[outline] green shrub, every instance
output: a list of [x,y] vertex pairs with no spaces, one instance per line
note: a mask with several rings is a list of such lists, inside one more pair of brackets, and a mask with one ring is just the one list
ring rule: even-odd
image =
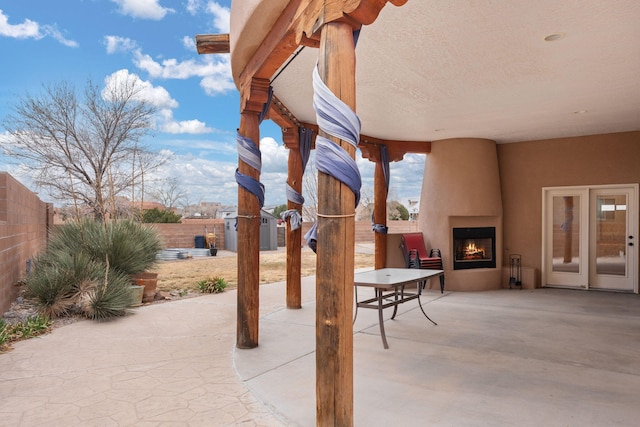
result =
[[218,293],[223,292],[227,285],[226,280],[220,277],[211,278],[202,280],[197,283],[197,288],[203,293]]
[[131,280],[127,275],[111,270],[104,281],[85,293],[80,301],[81,312],[88,318],[96,320],[103,320],[112,317],[124,315],[126,307],[131,304]]
[[142,215],[142,223],[179,223],[182,216],[168,210],[161,210],[157,208],[153,208],[144,211]]
[[88,220],[77,222],[70,222],[55,228],[51,234],[47,250],[35,259],[33,272],[25,279],[27,293],[37,299],[46,316],[57,317],[73,314],[80,314],[92,319],[103,319],[124,314],[131,302],[130,275],[144,271],[156,263],[156,254],[162,247],[158,234],[153,228],[127,220],[102,223]]
[[51,323],[47,317],[39,315],[34,316],[30,316],[22,322],[16,323],[9,323],[0,318],[0,352],[6,351],[12,342],[37,336],[49,331]]
[[54,250],[49,250],[35,258],[33,271],[24,281],[28,296],[35,298],[46,316],[54,318],[73,314],[78,299],[85,290],[93,286],[103,273],[103,265],[92,260],[88,254],[80,252],[72,253],[58,248]]
[[126,274],[134,274],[145,271],[157,263],[156,255],[162,248],[162,243],[155,229],[150,226],[137,223],[129,220],[125,220],[103,223],[90,220],[84,220],[77,222],[66,223],[54,229],[50,239],[49,246],[50,250],[66,250],[72,252],[86,252],[95,260],[102,262],[108,262],[109,267],[120,271]]

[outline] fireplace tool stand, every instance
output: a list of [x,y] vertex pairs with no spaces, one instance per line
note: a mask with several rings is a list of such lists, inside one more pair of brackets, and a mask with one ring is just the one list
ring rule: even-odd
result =
[[520,290],[522,290],[521,271],[521,254],[513,254],[509,256],[510,264],[510,270],[509,289],[512,289],[512,287],[520,287]]

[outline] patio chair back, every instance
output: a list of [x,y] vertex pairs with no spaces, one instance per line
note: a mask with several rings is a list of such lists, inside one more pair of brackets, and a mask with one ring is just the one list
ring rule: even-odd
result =
[[[424,242],[422,233],[402,233],[401,247],[407,268],[416,268],[425,269],[444,270],[441,254],[439,249],[432,249],[430,253],[428,253]],[[444,289],[444,275],[440,277],[441,294]]]

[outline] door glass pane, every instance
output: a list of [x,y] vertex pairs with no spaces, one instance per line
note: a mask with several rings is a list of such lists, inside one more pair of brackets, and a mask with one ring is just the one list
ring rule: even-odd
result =
[[596,199],[596,274],[602,274],[622,276],[626,276],[626,245],[627,223],[627,197],[624,195],[599,195]]
[[580,196],[553,196],[553,265],[552,270],[555,272],[561,272],[580,273],[580,268],[579,258],[580,240]]

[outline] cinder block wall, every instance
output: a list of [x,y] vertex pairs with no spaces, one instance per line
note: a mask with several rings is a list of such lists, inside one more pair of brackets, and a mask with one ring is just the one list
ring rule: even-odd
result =
[[[370,221],[355,221],[355,243],[374,243],[375,237]],[[389,220],[386,225],[387,225],[389,234],[398,233],[406,233],[418,231],[418,225],[417,221],[411,221]],[[309,222],[305,222],[302,226],[302,231],[303,235],[310,229],[313,223]]]
[[166,248],[195,248],[195,236],[205,236],[205,226],[208,233],[213,233],[215,228],[216,240],[216,247],[220,249],[224,249],[224,219],[208,219],[196,224],[192,223],[182,224],[183,223],[157,224],[153,224],[161,238]]
[[[205,230],[210,233],[214,231],[215,225],[216,243],[216,247],[220,249],[225,249],[224,238],[224,219],[207,219],[205,220],[191,220],[187,223],[163,224],[153,224],[161,238],[166,248],[191,248],[195,247],[195,237],[205,235]],[[371,223],[367,221],[356,221],[355,226],[355,241],[358,243],[374,243],[374,233],[371,228]],[[413,232],[417,231],[417,221],[388,221],[389,233],[400,233]],[[303,236],[313,224],[310,222],[304,222],[302,228]],[[278,246],[285,246],[284,231],[281,237],[279,235]],[[284,227],[279,227],[283,232]]]
[[23,279],[27,269],[27,262],[46,247],[48,225],[52,224],[53,216],[53,206],[43,202],[33,193],[6,172],[0,172],[0,314],[4,313],[10,306],[17,294],[18,288],[16,284]]

